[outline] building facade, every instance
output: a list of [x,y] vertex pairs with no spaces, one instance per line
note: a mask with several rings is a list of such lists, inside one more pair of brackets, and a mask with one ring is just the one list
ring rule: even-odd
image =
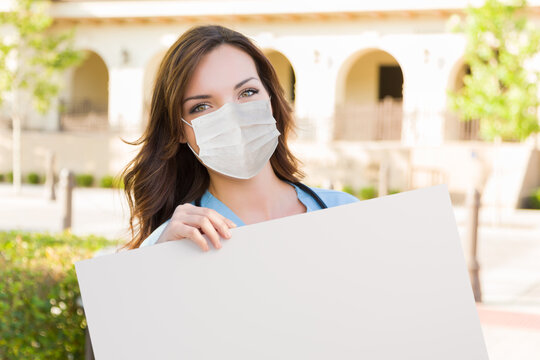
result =
[[[293,106],[298,127],[292,146],[305,165],[308,183],[318,186],[349,185],[356,187],[379,184],[382,167],[390,169],[386,175],[391,188],[403,190],[445,182],[457,202],[461,201],[471,182],[471,172],[479,158],[488,173],[484,196],[485,203],[516,208],[532,188],[540,185],[540,160],[537,135],[522,143],[505,143],[498,147],[480,140],[476,122],[462,123],[448,108],[448,91],[461,88],[467,68],[463,61],[465,42],[464,35],[450,31],[457,16],[463,16],[468,2],[460,0],[447,1],[381,1],[376,3],[333,1],[119,1],[56,1],[51,8],[55,31],[76,26],[76,46],[89,54],[83,65],[65,74],[65,87],[59,99],[63,110],[54,109],[45,117],[29,113],[24,122],[23,143],[23,172],[41,171],[43,154],[50,148],[56,152],[59,166],[100,176],[117,173],[136,152],[136,148],[121,141],[137,139],[146,125],[154,77],[163,54],[185,30],[200,24],[218,24],[233,28],[249,36],[265,52],[277,71],[283,90]],[[540,27],[540,0],[529,1],[528,17]],[[0,170],[10,171],[9,145],[2,150]],[[9,144],[10,131],[5,126],[0,135]],[[532,66],[540,71],[540,55]]]

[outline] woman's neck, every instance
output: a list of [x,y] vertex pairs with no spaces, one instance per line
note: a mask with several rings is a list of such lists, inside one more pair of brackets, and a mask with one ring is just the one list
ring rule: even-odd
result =
[[254,177],[246,180],[233,178],[224,176],[211,171],[210,176],[209,192],[222,202],[247,224],[268,220],[306,211],[305,207],[298,199],[295,189],[288,183],[279,179],[274,172],[269,161],[264,168]]

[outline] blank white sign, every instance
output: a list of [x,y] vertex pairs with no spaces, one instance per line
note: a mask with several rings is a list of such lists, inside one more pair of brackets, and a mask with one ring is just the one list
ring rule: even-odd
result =
[[250,360],[275,359],[462,360],[479,360],[488,359],[449,195],[445,184],[425,188],[232,229],[232,239],[223,241],[222,249],[203,252],[189,240],[174,241],[80,261],[75,264],[96,359],[205,359]]

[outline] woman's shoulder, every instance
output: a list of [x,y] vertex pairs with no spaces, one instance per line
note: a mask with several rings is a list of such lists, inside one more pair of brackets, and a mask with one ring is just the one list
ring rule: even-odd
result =
[[348,193],[342,191],[308,186],[311,190],[315,192],[326,204],[329,207],[347,204],[359,201],[358,198]]

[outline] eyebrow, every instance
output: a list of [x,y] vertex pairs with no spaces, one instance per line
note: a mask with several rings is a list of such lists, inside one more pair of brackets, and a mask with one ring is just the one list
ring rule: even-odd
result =
[[[182,103],[184,103],[188,101],[188,100],[201,99],[207,99],[213,97],[210,95],[195,95],[197,96],[192,96],[185,99],[184,99]],[[258,79],[254,77],[250,77],[244,80],[243,80],[234,86],[235,91],[236,90],[250,80],[255,79],[253,80],[258,80]]]

